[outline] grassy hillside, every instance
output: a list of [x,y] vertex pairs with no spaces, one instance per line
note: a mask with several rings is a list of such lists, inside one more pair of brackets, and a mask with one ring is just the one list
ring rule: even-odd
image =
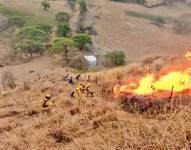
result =
[[28,25],[35,25],[41,23],[45,23],[54,24],[54,18],[43,16],[36,15],[32,13],[27,12],[20,10],[15,10],[4,5],[5,4],[0,4],[0,13],[1,13],[9,18],[10,17],[17,16],[21,17],[25,20],[26,24],[25,23],[26,27]]
[[[111,80],[109,72],[99,74],[99,81],[97,86],[93,81],[92,84],[92,88],[95,92],[94,98],[89,98],[82,96],[80,101],[77,100],[70,97],[70,92],[75,89],[73,86],[62,80],[62,76],[58,74],[51,75],[51,77],[42,77],[42,79],[30,84],[30,90],[25,91],[22,86],[17,87],[17,89],[1,93],[1,103],[0,101],[1,112],[0,119],[4,122],[0,126],[0,137],[1,143],[0,148],[9,150],[18,149],[24,150],[25,149],[47,149],[56,150],[60,149],[73,150],[79,149],[90,150],[88,149],[94,150],[101,149],[105,150],[118,149],[122,150],[131,149],[142,149],[146,150],[161,149],[189,149],[191,138],[190,129],[191,131],[191,110],[189,106],[181,106],[173,111],[166,113],[159,113],[158,115],[140,114],[137,113],[133,114],[126,112],[121,108],[120,101],[116,99],[112,99],[108,97],[102,97],[101,92],[103,87],[102,82],[104,77],[104,83],[107,82],[106,78]],[[48,92],[53,94],[53,98],[56,102],[56,106],[48,110],[41,109],[42,99]],[[86,83],[84,75],[79,82]],[[96,73],[96,74],[90,76],[92,77],[98,74]]]

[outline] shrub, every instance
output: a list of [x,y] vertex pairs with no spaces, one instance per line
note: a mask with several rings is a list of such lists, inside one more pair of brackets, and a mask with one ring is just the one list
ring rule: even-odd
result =
[[54,40],[52,46],[53,44],[51,51],[54,53],[63,53],[63,55],[65,59],[66,63],[69,63],[69,59],[68,54],[71,48],[77,47],[77,43],[71,39],[69,38],[59,37],[61,38],[57,38]]
[[50,4],[46,1],[48,0],[43,0],[41,3],[41,5],[46,12],[50,7]]
[[113,62],[113,64],[117,65],[121,65],[125,63],[125,53],[122,51],[112,51],[114,52],[109,52],[104,56],[109,59]]
[[84,70],[87,69],[88,65],[86,59],[85,60],[84,55],[80,54],[81,55],[75,56],[71,59],[70,66],[75,68],[78,69]]
[[140,5],[144,5],[145,4],[145,0],[110,0],[113,1],[117,2],[130,3],[136,3]]
[[72,38],[78,45],[79,50],[83,50],[86,44],[92,44],[92,41],[91,36],[90,36],[87,34],[79,33],[81,34],[77,34],[72,37]]
[[42,24],[39,24],[35,26],[36,28],[43,31],[47,33],[51,32],[52,28],[52,26],[48,24],[44,24],[46,23]]
[[71,29],[68,23],[64,22],[65,23],[59,23],[57,27],[57,35],[61,37],[65,37],[68,36],[69,32],[70,34]]
[[45,48],[46,43],[47,45],[48,38],[47,34],[43,30],[37,29],[36,25],[31,27],[26,27],[21,29],[16,35],[16,39],[14,44],[16,48],[20,50],[25,53],[26,56],[28,52],[29,53],[30,53],[32,58],[32,56],[33,53],[38,53],[42,54]]
[[67,0],[68,4],[72,10],[76,7],[75,6],[77,0]]
[[56,20],[59,22],[68,22],[70,18],[70,15],[68,13],[64,12],[58,12],[55,16]]
[[15,81],[14,74],[8,71],[4,71],[6,72],[3,72],[1,79],[1,83],[4,89],[11,88],[9,89],[14,89],[16,86]]
[[25,24],[25,20],[21,17],[17,16],[13,16],[8,19],[8,24],[11,25],[15,25],[19,27],[21,27]]
[[146,4],[145,3],[145,0],[136,0],[136,3],[142,5]]
[[18,39],[23,40],[27,40],[25,39],[32,40],[30,39],[38,41],[43,41],[47,40],[47,36],[45,32],[42,30],[36,28],[36,26],[30,26],[32,27],[28,27],[22,28],[22,29],[18,31],[16,35]]
[[83,13],[87,12],[87,5],[85,0],[80,0],[79,5],[80,3],[80,14],[85,14]]

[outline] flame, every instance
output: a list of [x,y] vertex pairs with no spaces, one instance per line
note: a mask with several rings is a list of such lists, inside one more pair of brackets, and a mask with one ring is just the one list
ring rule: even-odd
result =
[[191,52],[189,50],[185,55],[185,57],[187,60],[191,60]]
[[189,69],[182,72],[180,71],[169,72],[168,74],[162,76],[157,80],[156,80],[154,75],[152,74],[150,74],[144,77],[137,83],[131,83],[127,85],[118,86],[120,85],[114,86],[114,94],[116,97],[119,96],[120,93],[126,93],[140,95],[150,95],[157,92],[163,91],[167,91],[171,92],[173,86],[173,91],[177,93],[180,92],[191,89],[191,77]]
[[[129,81],[127,85],[115,85],[113,89],[114,96],[117,97],[121,95],[119,94],[124,94],[143,95],[150,95],[164,92],[171,93],[173,89],[174,94],[175,93],[179,93],[186,92],[191,93],[191,68],[188,67],[187,69],[176,71],[170,71],[167,73],[160,76],[158,75],[153,74],[149,74],[141,78],[140,81],[136,82]],[[191,60],[191,52],[189,52],[184,56],[188,59],[186,60]]]

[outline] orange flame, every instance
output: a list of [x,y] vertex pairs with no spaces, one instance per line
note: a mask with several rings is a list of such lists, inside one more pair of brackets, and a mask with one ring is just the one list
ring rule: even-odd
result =
[[[149,74],[144,77],[141,78],[139,82],[130,82],[126,85],[115,85],[113,89],[114,96],[117,97],[121,95],[119,94],[124,94],[143,95],[151,95],[157,93],[168,92],[172,92],[172,88],[174,93],[186,92],[191,93],[191,68],[189,68],[179,71],[171,71],[163,75],[156,79],[156,76],[153,74]],[[191,51],[184,56],[189,60],[190,59],[191,61]]]
[[188,51],[185,55],[185,57],[187,60],[191,60],[191,52]]

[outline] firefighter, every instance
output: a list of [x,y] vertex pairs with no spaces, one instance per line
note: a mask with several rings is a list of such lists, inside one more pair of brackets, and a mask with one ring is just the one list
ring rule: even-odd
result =
[[79,73],[76,77],[77,82],[80,78],[81,76]]
[[71,94],[72,99],[73,98],[77,98],[77,92],[75,91],[74,90]]
[[90,97],[88,96],[93,97],[94,92],[90,90],[91,86],[91,84],[89,82],[86,86],[86,89],[85,89],[87,93],[86,96],[88,97]]
[[71,97],[73,98],[77,98],[79,101],[80,97],[80,94],[78,89],[77,89],[71,93]]
[[77,88],[79,91],[80,89],[80,92],[84,93],[85,89],[86,91],[86,86],[81,83],[78,83]]
[[52,107],[50,106],[55,106],[55,101],[51,100],[51,95],[49,94],[47,94],[43,100],[43,102],[42,107],[45,108]]
[[70,80],[69,78],[68,83],[73,84],[74,84],[73,79],[73,77],[70,77]]

